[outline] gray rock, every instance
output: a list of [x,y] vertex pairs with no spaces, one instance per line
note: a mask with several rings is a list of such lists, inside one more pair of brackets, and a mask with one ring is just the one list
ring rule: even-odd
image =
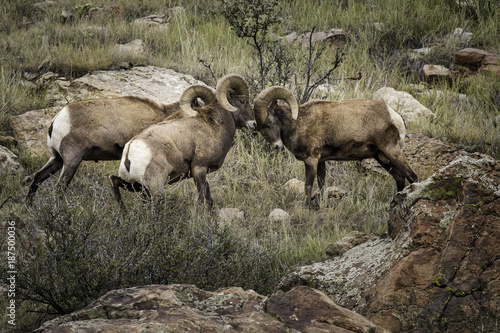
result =
[[154,28],[165,29],[169,28],[166,20],[165,15],[157,15],[153,14],[146,17],[140,18],[135,20],[134,23],[135,25],[142,26],[150,28],[152,27]]
[[267,298],[251,290],[246,291],[238,287],[225,288],[215,291],[205,291],[186,284],[174,285],[150,285],[111,291],[81,310],[54,319],[43,324],[35,333],[74,332],[72,333],[99,332],[117,333],[126,332],[146,332],[153,333],[176,332],[243,332],[266,333],[305,332],[365,332],[382,333],[387,331],[360,315],[336,305],[320,291],[305,287],[299,287],[289,292],[279,291]]
[[275,209],[273,209],[269,215],[269,219],[276,222],[285,221],[289,220],[290,216],[287,212],[281,209],[277,208]]
[[244,212],[236,208],[221,208],[218,215],[220,220],[222,224],[229,223],[235,221],[242,221],[246,218]]
[[425,76],[428,81],[431,81],[440,80],[447,79],[446,80],[451,78],[452,74],[451,70],[443,66],[439,65],[426,64],[428,65],[424,65],[423,70]]
[[27,112],[21,115],[13,117],[13,123],[15,135],[21,144],[27,147],[32,153],[42,157],[46,152],[46,140],[47,130],[54,116],[60,111],[61,107],[72,101],[123,96],[140,96],[149,98],[158,103],[168,104],[178,101],[181,94],[188,86],[195,84],[204,84],[189,75],[182,74],[169,69],[150,66],[145,67],[137,66],[129,70],[107,71],[96,71],[70,82],[62,78],[56,77],[51,79],[46,97],[50,103],[58,107]]
[[411,122],[423,117],[426,118],[432,119],[436,117],[434,113],[417,101],[412,95],[407,92],[402,91],[398,91],[393,88],[389,87],[383,87],[376,91],[373,97],[376,99],[381,99],[385,101],[389,107],[390,107],[399,114],[407,122]]
[[295,178],[288,180],[284,185],[284,189],[288,192],[295,193],[301,195],[305,195],[305,182],[300,180],[296,178]]
[[122,56],[138,56],[144,53],[145,51],[145,47],[143,41],[139,39],[137,39],[125,44],[116,44],[114,48],[114,51],[118,54]]
[[18,157],[8,149],[6,147],[0,146],[0,174],[6,174],[12,176],[17,175],[24,172],[24,168],[20,165]]

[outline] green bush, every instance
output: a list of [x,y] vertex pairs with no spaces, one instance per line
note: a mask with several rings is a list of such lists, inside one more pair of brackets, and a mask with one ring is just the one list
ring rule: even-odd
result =
[[178,202],[170,207],[172,200],[158,203],[145,202],[137,200],[127,215],[120,214],[107,189],[84,182],[87,186],[71,188],[64,194],[59,193],[59,187],[44,187],[29,209],[30,214],[24,222],[25,228],[19,231],[18,240],[19,255],[17,289],[22,304],[37,304],[36,311],[48,316],[69,313],[82,307],[110,290],[139,285],[161,283],[189,283],[208,290],[237,285],[247,289],[253,289],[264,294],[269,293],[285,269],[280,263],[280,251],[270,251],[281,247],[276,245],[277,239],[264,239],[257,241],[224,225],[219,225],[216,218],[204,212],[191,212]]

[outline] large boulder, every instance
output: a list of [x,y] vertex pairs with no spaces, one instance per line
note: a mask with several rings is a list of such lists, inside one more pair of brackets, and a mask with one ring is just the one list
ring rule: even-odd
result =
[[494,330],[499,317],[500,273],[500,249],[497,244],[500,237],[500,162],[490,157],[478,156],[461,156],[423,181],[409,186],[395,197],[393,215],[389,223],[389,236],[373,239],[351,249],[339,257],[309,266],[299,268],[282,281],[280,289],[286,291],[300,285],[306,285],[323,291],[337,304],[363,315],[393,332],[409,331],[420,332],[473,332],[479,329]]
[[47,97],[50,103],[56,106],[47,109],[31,111],[12,118],[16,137],[21,145],[28,149],[32,154],[43,156],[46,152],[46,140],[47,130],[53,118],[62,107],[71,101],[124,96],[140,96],[149,98],[158,103],[168,104],[178,101],[181,94],[188,86],[195,84],[204,84],[189,75],[182,74],[169,69],[151,66],[135,67],[129,70],[107,71],[96,71],[79,78],[70,82],[62,78],[54,79],[48,89]]
[[238,287],[227,288],[212,292],[202,290],[190,285],[181,285],[151,285],[111,291],[81,310],[44,323],[35,333],[65,332],[70,333],[99,332],[115,333],[128,332],[147,332],[151,333],[170,332],[254,332],[258,333],[287,332],[386,332],[362,316],[337,306],[322,292],[304,287],[300,287],[286,293],[280,291],[267,299],[251,290],[245,291]]

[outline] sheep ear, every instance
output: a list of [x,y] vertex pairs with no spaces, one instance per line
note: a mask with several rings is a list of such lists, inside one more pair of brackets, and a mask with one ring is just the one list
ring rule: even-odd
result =
[[275,100],[271,102],[268,107],[268,111],[270,110],[274,110],[277,105],[277,100]]

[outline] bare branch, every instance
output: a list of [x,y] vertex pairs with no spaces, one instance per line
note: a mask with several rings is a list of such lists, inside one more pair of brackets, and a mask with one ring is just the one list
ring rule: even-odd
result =
[[208,69],[215,83],[217,83],[217,79],[214,71],[212,67],[212,62],[211,60],[209,64],[205,59],[202,58],[199,58],[199,62],[206,68]]

